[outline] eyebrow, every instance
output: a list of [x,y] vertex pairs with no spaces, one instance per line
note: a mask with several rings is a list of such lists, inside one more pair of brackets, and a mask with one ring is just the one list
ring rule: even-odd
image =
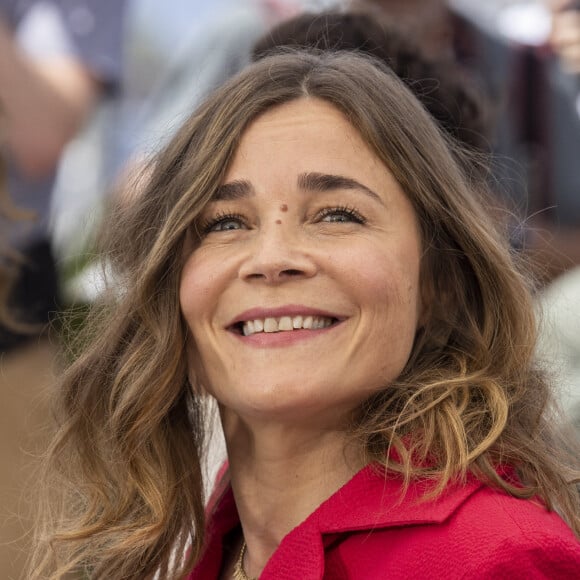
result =
[[[309,192],[326,192],[340,189],[357,190],[361,191],[382,204],[383,202],[382,198],[375,192],[355,179],[339,175],[314,172],[308,172],[299,175],[297,181],[299,189]],[[219,186],[211,199],[212,202],[223,201],[232,201],[247,198],[255,195],[255,191],[251,183],[247,180],[236,180]]]
[[212,196],[211,200],[212,202],[221,201],[232,201],[249,197],[255,195],[255,192],[250,182],[246,180],[237,180],[220,185]]
[[314,172],[302,173],[298,178],[298,184],[299,188],[306,191],[321,192],[325,192],[340,189],[359,190],[366,194],[377,201],[383,203],[382,199],[378,194],[368,187],[352,178],[339,175]]

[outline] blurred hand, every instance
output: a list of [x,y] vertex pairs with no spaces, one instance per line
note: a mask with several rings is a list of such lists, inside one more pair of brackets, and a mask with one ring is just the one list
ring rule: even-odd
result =
[[561,60],[564,69],[573,74],[580,74],[580,2],[573,0],[550,0],[549,4],[552,10],[552,29],[550,38],[550,42],[554,50]]

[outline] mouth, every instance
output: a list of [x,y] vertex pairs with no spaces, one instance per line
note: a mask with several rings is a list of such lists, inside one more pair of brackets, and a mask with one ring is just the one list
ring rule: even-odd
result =
[[339,319],[334,317],[314,315],[295,315],[293,316],[270,317],[239,321],[230,327],[232,331],[240,335],[247,336],[262,333],[275,333],[290,332],[298,330],[316,330],[328,328],[338,323]]

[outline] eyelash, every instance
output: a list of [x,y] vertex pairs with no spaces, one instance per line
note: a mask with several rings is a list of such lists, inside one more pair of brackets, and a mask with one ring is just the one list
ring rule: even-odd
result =
[[221,223],[229,221],[238,221],[242,223],[246,221],[243,215],[238,213],[234,213],[222,212],[224,213],[219,213],[205,221],[201,223],[200,229],[202,234],[205,235],[211,232],[214,227]]
[[[330,207],[320,210],[316,215],[316,219],[321,221],[325,218],[334,214],[338,214],[347,217],[355,223],[364,224],[368,221],[355,207],[344,205]],[[229,221],[237,221],[242,224],[246,224],[246,218],[241,214],[233,212],[223,212],[216,215],[200,224],[200,228],[202,235],[206,235],[212,231],[218,224]]]
[[367,220],[355,207],[344,205],[339,206],[326,208],[317,213],[317,218],[322,220],[322,219],[333,214],[340,214],[349,218],[354,222],[361,224],[365,224]]

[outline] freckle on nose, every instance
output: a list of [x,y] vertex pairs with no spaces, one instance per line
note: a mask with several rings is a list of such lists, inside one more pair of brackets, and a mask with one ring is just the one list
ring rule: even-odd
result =
[[279,220],[277,220],[274,222],[278,225],[282,224],[282,221],[278,219]]
[[280,207],[280,211],[285,212],[289,211],[288,210],[288,208],[287,204],[282,204]]

